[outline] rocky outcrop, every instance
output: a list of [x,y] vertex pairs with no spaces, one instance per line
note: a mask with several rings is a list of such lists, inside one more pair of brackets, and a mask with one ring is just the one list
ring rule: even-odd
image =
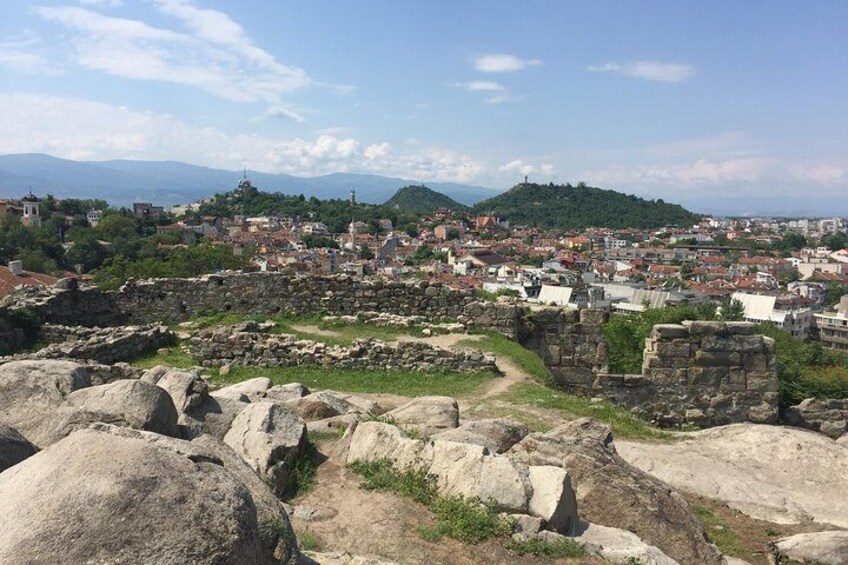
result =
[[620,454],[637,467],[680,489],[723,501],[733,508],[755,518],[781,524],[802,523],[813,521],[848,528],[848,449],[820,434],[796,428],[748,424],[736,424],[687,434],[680,440],[673,443],[651,443],[617,442]]
[[428,396],[426,397],[419,397],[385,414],[386,418],[406,430],[413,430],[420,434],[427,436],[458,427],[459,423],[459,409],[457,401],[450,397]]
[[289,475],[296,461],[303,453],[306,440],[306,426],[294,411],[279,404],[268,402],[259,402],[247,405],[236,417],[224,437],[224,442],[229,446],[269,484],[280,497],[285,493],[288,485]]
[[71,410],[67,407],[66,397],[75,391],[90,386],[91,382],[87,370],[81,365],[68,361],[41,360],[11,361],[0,366],[0,422],[12,426],[33,444],[42,447],[50,443],[56,421],[62,417],[62,407],[65,414]]
[[783,419],[790,425],[810,429],[821,433],[835,439],[839,438],[848,433],[848,399],[836,399],[820,400],[811,398],[787,409]]
[[[114,565],[144,563],[184,563],[203,564],[240,563],[276,564],[293,562],[296,554],[293,537],[271,549],[264,542],[257,515],[257,505],[248,487],[214,453],[198,445],[155,434],[101,425],[96,428],[79,431],[0,474],[0,516],[15,516],[0,528],[0,562],[10,565],[37,563],[81,563],[108,562]],[[276,516],[281,532],[290,532],[284,512]],[[179,500],[178,512],[173,506]]]
[[0,473],[8,468],[13,466],[33,455],[39,450],[13,428],[4,424],[0,424]]
[[485,447],[471,444],[437,440],[416,440],[405,435],[398,427],[382,422],[369,421],[359,424],[351,434],[347,462],[389,460],[396,470],[421,469],[434,478],[440,492],[447,495],[494,502],[502,511],[532,515],[541,519],[546,528],[559,532],[568,532],[577,522],[577,509],[568,471],[558,467],[527,465],[489,452]]
[[599,433],[598,425],[586,425],[585,420],[562,425],[546,434],[532,433],[510,449],[508,455],[517,461],[530,465],[545,465],[558,466],[568,471],[575,491],[580,516],[589,522],[630,531],[649,544],[657,547],[670,557],[682,563],[721,564],[721,556],[717,549],[711,544],[701,524],[683,497],[670,486],[629,464],[617,454],[613,443],[604,441],[608,433]]
[[87,412],[97,412],[115,415],[129,423],[132,427],[178,438],[177,420],[178,416],[171,397],[161,388],[143,381],[130,379],[118,381],[109,384],[90,387],[73,392],[67,398],[69,404]]
[[779,564],[790,560],[794,563],[805,565],[843,565],[848,563],[848,531],[824,531],[819,532],[799,534],[777,540],[772,546],[772,551]]
[[474,444],[484,446],[492,453],[504,453],[526,436],[529,432],[529,428],[525,425],[512,419],[504,418],[500,419],[469,420],[456,428],[441,432],[431,437],[440,440]]

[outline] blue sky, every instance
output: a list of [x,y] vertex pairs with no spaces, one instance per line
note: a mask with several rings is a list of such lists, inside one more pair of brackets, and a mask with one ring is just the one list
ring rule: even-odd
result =
[[311,176],[336,171],[367,172],[423,180],[453,181],[505,189],[528,175],[537,182],[585,182],[626,192],[680,202],[702,210],[755,212],[779,202],[800,212],[812,201],[848,213],[844,200],[848,190],[848,1],[771,2],[737,1],[694,2],[440,1],[433,2],[361,1],[79,0],[28,2],[6,0],[0,34],[0,153],[42,152],[73,159],[172,159],[227,169],[242,168]]

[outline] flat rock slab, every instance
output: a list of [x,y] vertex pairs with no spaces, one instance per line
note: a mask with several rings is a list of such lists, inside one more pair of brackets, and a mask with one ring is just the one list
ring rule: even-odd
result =
[[632,464],[680,489],[725,502],[730,506],[754,518],[781,524],[798,523],[811,520],[848,529],[848,449],[831,439],[816,433],[795,428],[752,424],[735,424],[705,430],[685,435],[685,439],[674,443],[643,443],[616,441],[618,453]]
[[843,565],[848,563],[848,531],[827,531],[820,532],[800,534],[780,539],[774,544],[779,558],[806,564],[827,565]]

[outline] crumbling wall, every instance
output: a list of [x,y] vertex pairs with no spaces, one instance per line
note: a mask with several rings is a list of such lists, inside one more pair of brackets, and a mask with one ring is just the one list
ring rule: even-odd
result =
[[190,351],[202,366],[213,367],[232,365],[269,367],[316,366],[370,370],[381,370],[390,369],[420,372],[444,371],[453,372],[497,371],[493,357],[474,351],[456,352],[417,342],[401,342],[391,344],[371,339],[358,340],[350,346],[329,346],[323,343],[302,339],[289,335],[273,335],[258,331],[243,331],[238,327],[220,327],[200,332],[190,340]]
[[693,424],[701,426],[713,426],[739,422],[776,423],[778,418],[778,384],[773,339],[755,333],[753,324],[742,322],[705,322],[697,321],[674,325],[656,325],[646,342],[642,375],[617,375],[600,373],[585,394],[604,398],[617,405],[627,407],[655,422],[668,425]]
[[836,439],[848,433],[848,399],[832,399],[820,400],[811,398],[803,400],[800,404],[791,407],[786,411],[785,420],[790,425],[813,430]]

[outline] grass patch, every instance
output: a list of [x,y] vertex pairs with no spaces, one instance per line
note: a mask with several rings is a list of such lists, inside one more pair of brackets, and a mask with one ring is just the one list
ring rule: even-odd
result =
[[170,350],[166,353],[162,354],[154,352],[138,357],[131,362],[132,366],[144,369],[149,369],[159,365],[163,365],[175,368],[190,368],[198,365],[197,361],[191,355],[185,346],[178,343],[168,348]]
[[723,554],[735,557],[746,559],[750,558],[749,553],[742,544],[734,531],[719,517],[708,508],[701,504],[694,503],[690,506],[701,521],[712,541],[719,549]]
[[296,530],[295,532],[298,542],[301,551],[320,551],[323,545],[322,540],[308,528],[304,530]]
[[511,531],[511,525],[500,517],[494,505],[484,503],[476,499],[469,499],[453,496],[443,496],[438,494],[434,477],[423,470],[396,471],[389,460],[370,462],[355,462],[350,465],[351,469],[362,477],[360,486],[366,490],[394,492],[404,497],[426,505],[435,515],[436,523],[432,526],[425,526],[418,529],[423,538],[429,541],[436,541],[444,537],[449,537],[467,543],[474,544],[493,538],[507,536]]
[[674,438],[673,434],[658,429],[624,409],[616,407],[606,402],[594,402],[588,399],[558,391],[540,385],[519,383],[510,388],[511,389],[494,399],[516,404],[524,404],[560,412],[568,419],[587,417],[597,420],[609,425],[616,437],[637,439],[668,440]]
[[553,383],[550,372],[541,358],[536,353],[525,348],[505,336],[494,333],[485,333],[483,339],[476,340],[466,339],[459,342],[457,346],[486,351],[509,359],[518,366],[521,370],[540,382],[548,385]]
[[538,557],[561,558],[580,557],[585,556],[587,552],[582,545],[570,539],[550,540],[539,538],[529,538],[525,540],[510,540],[505,546],[508,551],[521,555],[530,555]]
[[307,438],[303,455],[297,459],[289,474],[285,490],[282,494],[282,498],[286,500],[290,500],[296,497],[307,493],[314,487],[315,477],[320,455],[312,442]]
[[238,367],[234,366],[226,376],[214,375],[213,380],[220,384],[231,384],[257,377],[268,377],[276,384],[298,382],[310,388],[321,390],[327,389],[355,393],[385,393],[409,396],[442,395],[449,396],[462,396],[471,394],[496,376],[488,372],[460,373],[425,373],[391,370],[336,369],[313,366],[278,368]]

